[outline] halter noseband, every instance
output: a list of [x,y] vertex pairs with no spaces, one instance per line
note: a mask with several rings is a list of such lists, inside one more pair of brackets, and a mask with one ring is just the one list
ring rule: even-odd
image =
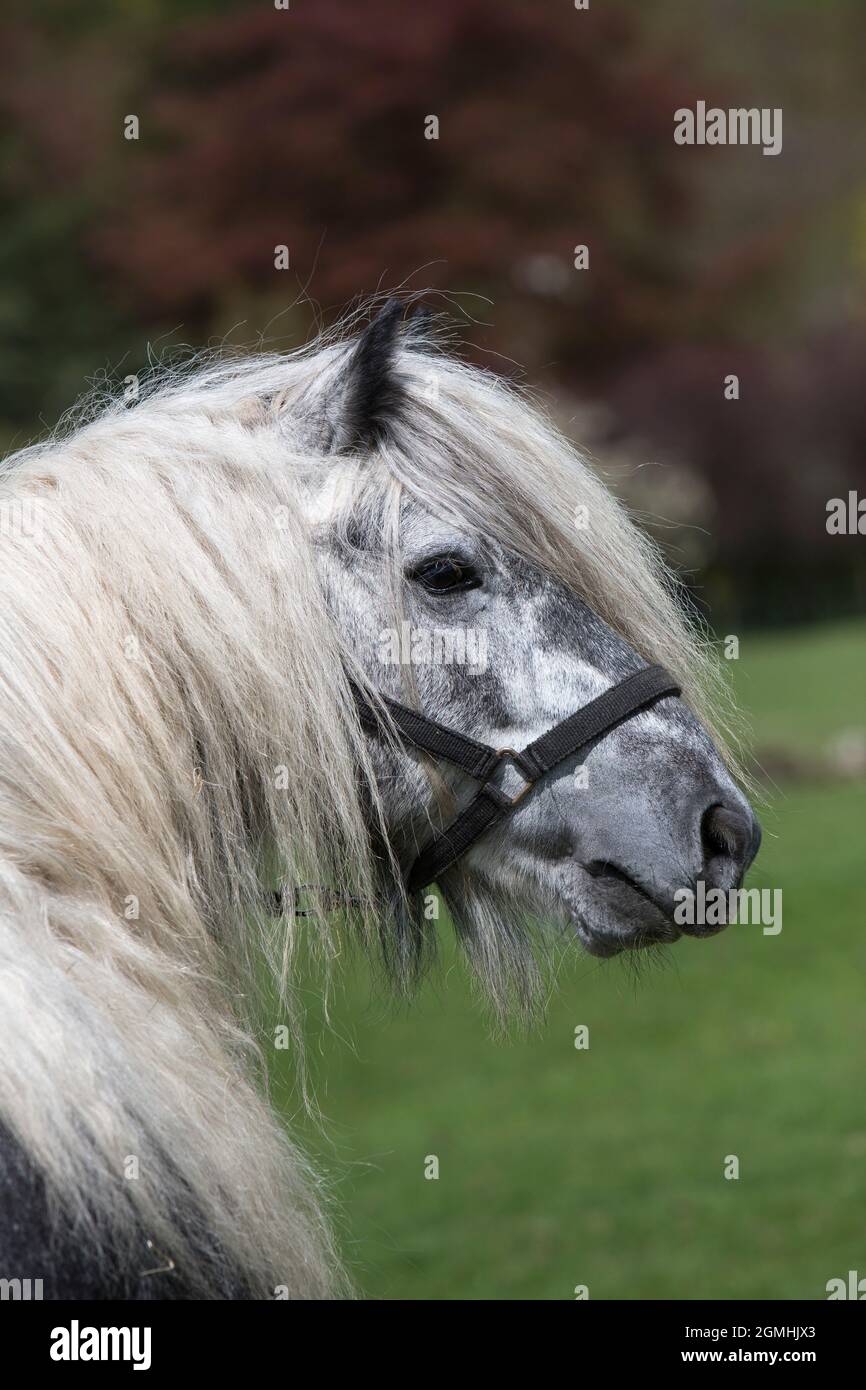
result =
[[[407,892],[416,892],[431,883],[495,823],[511,812],[541,777],[569,757],[593,744],[635,715],[650,708],[665,697],[681,695],[681,687],[661,666],[648,666],[625,678],[519,751],[508,748],[495,749],[458,732],[384,696],[378,696],[402,745],[415,747],[458,766],[483,785],[466,808],[417,855],[407,878]],[[491,779],[500,767],[509,761],[522,774],[525,784],[515,796],[506,795]],[[381,712],[357,688],[353,689],[362,725],[375,730],[385,723]]]

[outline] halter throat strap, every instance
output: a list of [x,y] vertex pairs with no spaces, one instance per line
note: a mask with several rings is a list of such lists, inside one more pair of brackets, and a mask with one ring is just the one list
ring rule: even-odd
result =
[[[386,697],[379,696],[376,706],[355,686],[354,693],[361,723],[372,731],[391,723],[402,745],[417,748],[461,768],[481,784],[475,796],[448,826],[436,834],[415,859],[407,879],[407,891],[413,893],[436,881],[482,834],[512,811],[539,779],[569,757],[584,752],[629,719],[667,697],[681,695],[681,687],[665,669],[654,664],[632,674],[560,722],[519,751],[508,748],[495,749]],[[493,781],[501,765],[510,762],[525,780],[515,796],[506,795]]]

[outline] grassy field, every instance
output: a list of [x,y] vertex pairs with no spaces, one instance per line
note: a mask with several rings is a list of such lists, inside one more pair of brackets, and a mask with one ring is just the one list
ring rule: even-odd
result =
[[[828,1278],[866,1269],[866,1105],[864,1099],[866,941],[863,884],[866,785],[840,784],[787,789],[761,808],[766,840],[750,883],[783,890],[784,926],[775,938],[743,925],[704,942],[684,940],[638,982],[621,962],[599,964],[575,951],[552,996],[547,1016],[530,1039],[495,1040],[471,998],[461,963],[443,937],[443,964],[412,1009],[396,1012],[359,970],[335,993],[332,1032],[316,1033],[314,1062],[325,1127],[308,1141],[334,1181],[342,1246],[362,1293],[382,1299],[570,1299],[581,1283],[593,1298],[822,1298]],[[814,742],[866,721],[866,631],[861,624],[743,641],[736,680],[759,737]],[[574,1029],[583,1023],[591,1030],[589,1051],[574,1050]],[[425,1156],[439,1156],[439,1181],[424,1180]],[[727,1154],[739,1157],[739,1180],[722,1175]]]

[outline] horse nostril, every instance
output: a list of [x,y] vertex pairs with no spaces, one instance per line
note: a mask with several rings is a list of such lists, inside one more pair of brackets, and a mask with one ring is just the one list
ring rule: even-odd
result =
[[754,818],[740,810],[720,804],[714,804],[707,809],[702,817],[701,828],[702,844],[707,860],[723,856],[732,862],[739,876],[753,859],[760,841],[760,831]]

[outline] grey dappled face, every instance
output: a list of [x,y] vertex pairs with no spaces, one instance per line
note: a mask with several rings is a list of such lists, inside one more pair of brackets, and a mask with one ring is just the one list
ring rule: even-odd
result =
[[[340,528],[320,527],[319,552],[329,603],[349,649],[378,690],[492,746],[520,748],[646,663],[567,588],[524,560],[431,517],[411,499],[403,503],[400,528],[403,615],[395,618],[379,528],[352,522]],[[485,834],[444,877],[470,871],[476,888],[521,904],[529,914],[572,927],[589,953],[606,957],[630,946],[673,941],[681,934],[673,921],[674,893],[702,878],[724,889],[737,886],[757,847],[757,824],[705,731],[680,699],[667,698],[596,743],[584,758],[570,758],[541,780],[508,817]],[[428,839],[470,798],[477,785],[461,771],[440,763],[438,773],[454,796],[447,805],[422,756],[374,742],[374,759],[390,836],[405,869]],[[720,807],[734,835],[712,820]]]

